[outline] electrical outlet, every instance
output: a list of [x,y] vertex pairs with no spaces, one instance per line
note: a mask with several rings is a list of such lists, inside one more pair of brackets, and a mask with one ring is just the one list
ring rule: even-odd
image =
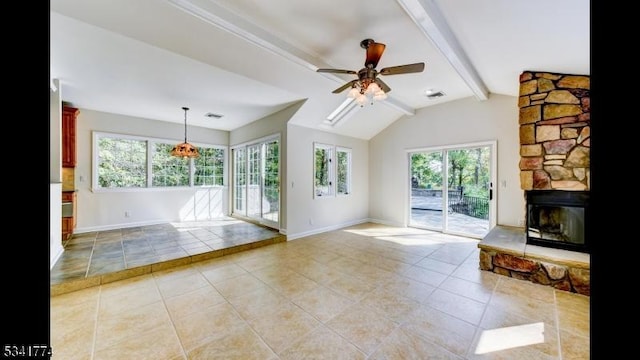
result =
[[129,218],[131,215],[130,211],[125,211],[124,216],[127,218]]
[[524,219],[521,219],[518,221],[518,225],[521,226],[525,226],[525,221]]

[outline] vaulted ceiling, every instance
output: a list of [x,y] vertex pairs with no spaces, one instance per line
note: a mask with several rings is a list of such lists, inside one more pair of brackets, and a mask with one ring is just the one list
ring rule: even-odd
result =
[[[225,130],[233,130],[299,102],[304,102],[289,123],[368,140],[393,122],[422,108],[467,97],[483,101],[493,94],[517,96],[520,72],[527,70],[590,75],[590,4],[588,0],[490,1],[464,0],[339,0],[305,1],[275,0],[263,1],[237,0],[51,0],[50,76],[59,81],[63,99],[78,107],[157,120],[184,123],[183,106],[189,107],[189,125]],[[331,92],[357,76],[349,74],[317,73],[317,68],[333,68],[359,71],[364,65],[365,53],[359,42],[369,38],[387,45],[377,68],[424,62],[425,70],[420,73],[380,76],[391,89],[387,99],[362,106],[351,104],[340,121],[328,122],[327,117],[345,102],[347,91],[336,94]],[[434,98],[426,96],[427,91],[443,92],[444,96]],[[206,117],[207,113],[220,114],[221,118]]]

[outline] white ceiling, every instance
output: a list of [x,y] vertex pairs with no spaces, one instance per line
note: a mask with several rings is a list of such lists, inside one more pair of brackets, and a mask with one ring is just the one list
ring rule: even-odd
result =
[[[243,0],[51,0],[50,77],[60,81],[62,98],[77,107],[178,123],[184,123],[183,106],[189,107],[188,125],[232,130],[299,102],[305,102],[289,122],[368,140],[400,117],[413,114],[417,109],[470,96],[482,101],[494,94],[518,96],[520,72],[527,70],[590,75],[590,0],[490,0],[349,0],[298,1],[282,0],[259,1]],[[345,101],[347,91],[333,95],[332,90],[357,77],[350,75],[317,73],[316,68],[337,68],[357,71],[364,66],[365,52],[359,43],[367,37],[387,45],[377,69],[425,61],[425,71],[421,73],[380,76],[392,89],[387,100],[356,108],[352,115],[332,127],[325,125],[325,118]],[[446,96],[433,100],[423,94],[430,89],[442,91]],[[220,119],[207,118],[203,115],[210,112],[225,115]]]

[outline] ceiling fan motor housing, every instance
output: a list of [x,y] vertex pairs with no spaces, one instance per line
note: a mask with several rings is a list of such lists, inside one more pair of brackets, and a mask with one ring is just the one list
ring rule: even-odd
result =
[[376,79],[377,72],[375,69],[371,68],[362,68],[358,73],[359,81],[362,87],[362,88],[366,89],[370,83],[374,82]]
[[375,42],[373,39],[365,39],[361,41],[360,45],[362,48],[366,49],[370,46],[369,45]]
[[359,87],[361,92],[366,91],[370,84],[376,83],[385,94],[392,90],[384,81],[377,79],[377,75],[392,75],[421,72],[424,70],[424,63],[418,63],[386,67],[377,72],[376,67],[386,47],[385,44],[376,42],[372,39],[365,39],[361,41],[360,46],[366,50],[365,66],[357,72],[351,70],[337,69],[324,69],[320,68],[315,71],[319,72],[323,72],[345,74],[357,74],[359,79],[350,81],[333,91],[333,93],[339,93],[350,87],[353,88]]

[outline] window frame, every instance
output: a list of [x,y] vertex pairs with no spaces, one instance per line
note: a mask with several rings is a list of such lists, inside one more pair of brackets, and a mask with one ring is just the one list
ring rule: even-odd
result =
[[[331,198],[349,196],[352,192],[352,162],[353,152],[351,148],[319,142],[313,142],[313,198]],[[329,163],[326,176],[328,184],[328,191],[320,193],[319,194],[316,182],[318,171],[318,164],[316,156],[317,149],[322,149],[328,152]],[[347,153],[346,180],[345,180],[347,191],[345,192],[339,192],[339,170],[338,153]]]
[[[313,176],[313,193],[314,198],[325,198],[335,196],[335,180],[334,182],[335,173],[334,168],[335,146],[318,142],[314,142],[313,151],[313,165],[314,169]],[[318,191],[318,186],[316,183],[318,176],[319,168],[318,170],[317,153],[318,150],[322,150],[329,153],[327,157],[329,163],[326,167],[327,174],[325,175],[327,183],[328,183],[326,192]],[[322,169],[323,173],[324,169]]]
[[[223,151],[222,177],[223,185],[194,185],[195,174],[196,170],[194,159],[189,159],[189,185],[185,186],[153,186],[153,153],[156,143],[169,144],[180,142],[173,139],[158,138],[152,137],[117,133],[98,131],[92,131],[92,141],[91,192],[134,192],[157,191],[169,191],[202,188],[207,188],[226,187],[228,183],[228,146],[193,142],[190,142],[199,148],[208,148],[219,149]],[[145,156],[146,166],[146,182],[144,187],[100,187],[98,182],[99,176],[99,166],[100,162],[99,155],[100,151],[99,146],[99,139],[105,137],[122,140],[134,140],[146,142],[146,152]]]
[[[347,196],[351,194],[352,166],[352,150],[353,149],[339,146],[336,146],[335,154],[336,158],[335,164],[336,170],[335,172],[336,174],[335,182],[336,186],[336,196]],[[345,153],[347,162],[346,167],[345,183],[346,191],[341,193],[340,188],[340,170],[339,153]]]

